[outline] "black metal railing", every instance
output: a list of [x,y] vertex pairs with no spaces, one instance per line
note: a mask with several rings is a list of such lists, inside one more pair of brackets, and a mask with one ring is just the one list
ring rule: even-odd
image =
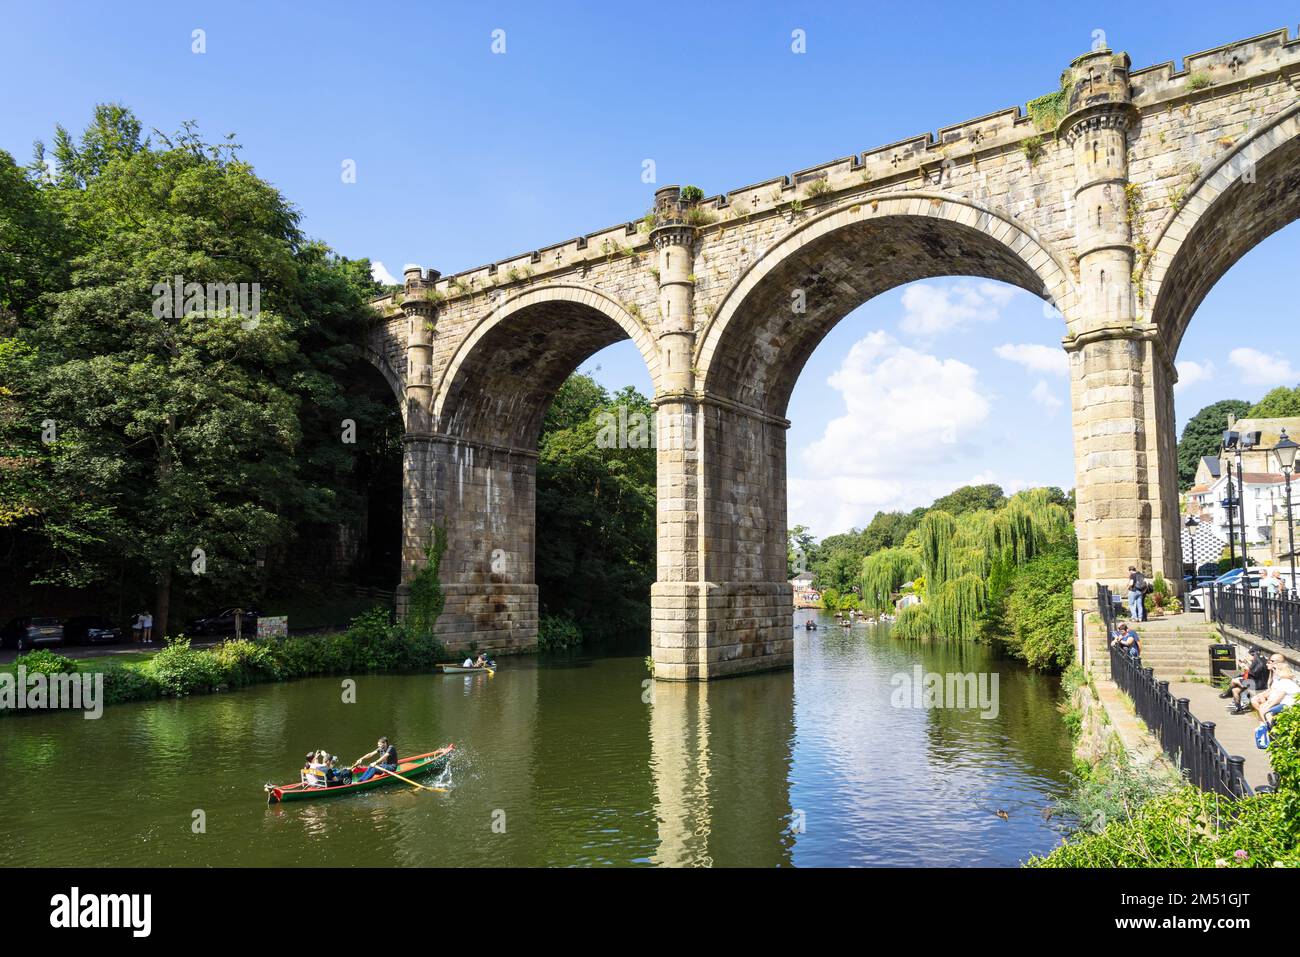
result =
[[1215,622],[1229,626],[1276,643],[1292,650],[1300,651],[1300,601],[1290,597],[1272,597],[1259,590],[1246,590],[1230,585],[1214,585],[1209,587],[1209,603],[1211,619]]
[[1233,798],[1248,796],[1254,792],[1245,778],[1244,757],[1229,755],[1215,736],[1215,723],[1198,719],[1189,709],[1189,699],[1173,697],[1169,691],[1169,682],[1155,679],[1152,669],[1143,667],[1139,658],[1134,658],[1117,644],[1110,648],[1111,675],[1117,686],[1132,700],[1136,712],[1159,742],[1163,751],[1175,762],[1190,783],[1202,789]]
[[1098,610],[1105,628],[1107,642],[1114,630],[1115,615],[1114,600],[1109,587],[1099,583],[1097,596]]

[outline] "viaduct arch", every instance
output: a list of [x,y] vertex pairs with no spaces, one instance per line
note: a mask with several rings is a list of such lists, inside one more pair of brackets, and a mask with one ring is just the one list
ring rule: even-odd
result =
[[536,444],[545,408],[561,383],[587,356],[615,341],[631,337],[650,370],[658,411],[657,579],[652,592],[652,650],[658,679],[700,680],[786,666],[792,662],[792,602],[785,576],[785,409],[799,372],[818,342],[850,310],[893,286],[936,275],[978,275],[1026,288],[1055,308],[1070,366],[1080,555],[1076,600],[1083,607],[1099,582],[1119,585],[1133,563],[1181,582],[1173,401],[1174,357],[1190,318],[1214,282],[1258,241],[1300,216],[1300,42],[1283,29],[1138,71],[1124,53],[1095,49],[1070,63],[1055,94],[946,128],[705,199],[664,186],[647,217],[444,278],[436,270],[408,269],[401,293],[378,300],[369,351],[405,398],[403,582],[415,573],[435,524],[448,531],[442,578],[449,599],[438,629],[454,648],[474,643],[502,654],[536,645],[537,594],[532,571]]

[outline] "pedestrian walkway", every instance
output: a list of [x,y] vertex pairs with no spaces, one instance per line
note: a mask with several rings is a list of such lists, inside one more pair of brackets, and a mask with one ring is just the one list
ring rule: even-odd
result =
[[1242,715],[1230,715],[1226,708],[1232,701],[1219,698],[1219,690],[1203,682],[1171,681],[1169,691],[1177,699],[1188,698],[1190,711],[1201,721],[1215,723],[1215,736],[1230,756],[1239,756],[1245,759],[1246,781],[1254,788],[1266,785],[1272,769],[1267,752],[1256,747],[1253,734],[1259,722],[1254,710]]

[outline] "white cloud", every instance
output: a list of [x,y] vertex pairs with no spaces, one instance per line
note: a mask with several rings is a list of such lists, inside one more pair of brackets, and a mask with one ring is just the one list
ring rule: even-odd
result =
[[1064,375],[1068,374],[1068,355],[1062,348],[1035,344],[1015,344],[1007,343],[994,348],[995,354],[1001,358],[1024,366],[1028,371]]
[[905,290],[901,300],[905,313],[899,324],[902,333],[918,337],[928,337],[942,332],[951,331],[972,323],[992,321],[1000,317],[1001,309],[1015,296],[1015,290],[1011,287],[991,282],[961,281],[944,285],[929,283],[912,285]]
[[1044,379],[1040,379],[1030,392],[1030,396],[1033,400],[1044,408],[1049,416],[1054,415],[1063,404],[1062,400],[1053,393]]
[[1293,385],[1300,376],[1292,367],[1289,360],[1277,354],[1267,354],[1252,348],[1240,347],[1232,350],[1229,354],[1229,362],[1241,372],[1242,379],[1246,384],[1262,386]]
[[1179,392],[1186,388],[1214,378],[1215,372],[1214,364],[1210,361],[1199,362],[1191,360],[1175,362],[1178,379],[1174,386],[1174,392]]
[[876,331],[856,342],[827,383],[844,398],[845,414],[828,422],[821,437],[800,451],[802,461],[816,477],[789,479],[788,509],[792,522],[804,523],[824,535],[867,524],[877,510],[922,505],[964,483],[959,477],[960,461],[976,457],[983,445],[979,432],[990,415],[990,399],[980,384],[977,370],[958,359],[942,359],[902,344],[884,331]]
[[400,281],[389,272],[381,261],[376,260],[371,262],[371,270],[372,278],[376,281],[388,285],[395,285]]

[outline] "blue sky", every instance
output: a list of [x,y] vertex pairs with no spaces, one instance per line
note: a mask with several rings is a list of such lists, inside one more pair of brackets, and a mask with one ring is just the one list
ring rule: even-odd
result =
[[[636,217],[649,205],[653,187],[641,182],[642,160],[655,159],[659,183],[695,183],[715,193],[984,114],[1050,91],[1068,61],[1091,46],[1094,29],[1143,67],[1297,22],[1291,4],[1093,3],[1080,8],[1026,4],[538,4],[0,3],[0,146],[24,161],[57,122],[79,130],[97,101],[118,100],[132,107],[146,125],[168,131],[193,118],[210,137],[234,131],[247,159],[303,210],[306,229],[348,256],[371,256],[397,275],[407,261],[453,272]],[[866,303],[837,327],[809,361],[790,405],[790,519],[823,535],[867,522],[878,508],[911,508],[970,480],[998,481],[1008,487],[1073,484],[1067,381],[1040,346],[1058,350],[1061,330],[1029,294],[978,280],[949,279],[913,284]],[[1219,283],[1200,310],[1180,350],[1179,422],[1218,397],[1256,398],[1273,385],[1300,382],[1290,363],[1300,333],[1283,290],[1300,254],[1300,231],[1295,226],[1263,242]],[[634,349],[620,343],[583,365],[609,386],[649,385]],[[907,414],[874,414],[868,431],[861,408],[891,400],[911,403]],[[945,430],[962,439],[937,458],[920,437]],[[806,31],[807,53],[790,54],[791,30]],[[504,30],[505,54],[492,53],[493,30]],[[192,53],[193,31],[204,30],[206,53]],[[341,181],[346,160],[355,161],[356,183]]]

